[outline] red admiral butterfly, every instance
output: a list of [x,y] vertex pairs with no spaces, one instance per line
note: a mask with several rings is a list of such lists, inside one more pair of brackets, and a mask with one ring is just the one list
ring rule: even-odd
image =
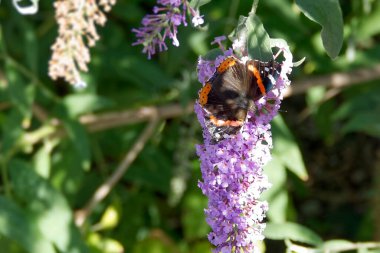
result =
[[205,124],[211,135],[213,144],[225,139],[225,135],[236,135],[244,124],[248,111],[255,111],[255,102],[271,90],[281,72],[281,65],[275,61],[265,62],[254,60],[249,60],[244,63],[235,57],[228,57],[218,66],[214,74],[205,84],[199,93],[199,104],[203,107],[205,114]]

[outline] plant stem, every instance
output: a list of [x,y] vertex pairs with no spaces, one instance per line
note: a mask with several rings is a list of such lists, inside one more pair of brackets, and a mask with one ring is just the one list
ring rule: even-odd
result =
[[252,8],[251,9],[250,14],[255,14],[258,6],[259,0],[253,0]]
[[8,175],[6,163],[7,158],[3,156],[0,162],[1,170],[1,174],[4,188],[5,196],[9,197],[11,196],[11,192],[9,180]]

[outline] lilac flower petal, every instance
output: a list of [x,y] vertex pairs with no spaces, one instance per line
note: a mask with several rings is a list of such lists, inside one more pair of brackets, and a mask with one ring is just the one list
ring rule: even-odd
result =
[[222,35],[224,36],[219,36],[215,37],[213,41],[212,40],[211,45],[216,44],[218,44],[225,40],[226,40],[226,36]]
[[173,39],[173,43],[172,44],[177,47],[179,46],[179,42],[176,36],[173,36],[172,41]]
[[192,22],[195,27],[202,25],[204,22],[203,15],[201,16],[195,16],[192,18]]

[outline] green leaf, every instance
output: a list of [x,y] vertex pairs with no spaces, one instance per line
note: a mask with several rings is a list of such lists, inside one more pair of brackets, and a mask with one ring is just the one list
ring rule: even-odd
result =
[[268,177],[269,181],[272,185],[269,189],[263,192],[262,199],[268,200],[270,207],[267,214],[271,221],[277,223],[286,221],[286,217],[288,204],[288,196],[285,185],[287,176],[286,175],[286,170],[284,165],[277,156],[278,155],[273,155],[272,159],[264,168],[265,173]]
[[355,131],[359,131],[364,132],[370,135],[380,138],[380,118],[377,116],[380,115],[380,110],[375,111],[365,112],[364,112],[360,114],[352,116],[345,124],[342,129],[343,133],[347,133]]
[[28,85],[24,79],[18,71],[13,62],[9,61],[6,61],[5,70],[9,84],[8,87],[11,102],[14,106],[19,109],[23,116],[25,120],[29,121],[31,117],[32,113],[32,105],[34,100],[35,94],[35,86],[31,85]]
[[[172,76],[168,75],[164,72],[162,70],[159,65],[155,64],[150,61],[136,57],[130,56],[119,63],[119,71],[117,74],[123,79],[132,83],[138,84],[138,88],[145,92],[143,93],[144,95],[149,94],[154,95],[154,93],[159,91],[162,89],[171,87],[173,80]],[[125,94],[120,94],[123,95],[125,101]],[[135,94],[128,94],[136,96]],[[128,104],[130,105],[129,99]]]
[[43,144],[43,146],[38,150],[33,158],[33,163],[37,174],[44,178],[49,178],[51,166],[51,152],[54,147],[57,143],[51,140],[46,140]]
[[198,241],[197,239],[197,241],[191,244],[191,248],[190,252],[204,253],[208,253],[212,252],[212,248],[209,242],[207,241]]
[[[101,177],[97,174],[93,174],[97,180],[95,180],[92,178],[90,187],[82,185],[84,182],[84,176],[91,178],[92,173],[88,174],[84,171],[82,164],[82,160],[78,154],[71,141],[66,139],[61,141],[52,154],[51,161],[51,165],[53,169],[49,177],[51,184],[63,194],[64,194],[70,203],[75,202],[79,198],[79,203],[83,203],[93,192],[96,186],[101,183]],[[82,186],[86,188],[85,190],[81,190]]]
[[331,58],[335,58],[339,53],[341,49],[343,41],[343,21],[341,9],[338,0],[296,0],[296,3],[301,10],[308,18],[322,26],[321,36],[324,47],[327,53]]
[[274,150],[273,151],[286,167],[301,179],[303,180],[307,180],[308,176],[306,168],[302,158],[301,152],[293,136],[280,115],[279,115],[272,121],[273,138],[273,142]]
[[198,9],[202,6],[212,1],[210,0],[191,0],[189,3],[190,6],[195,9]]
[[[348,99],[334,112],[333,117],[334,120],[340,120],[348,118],[355,114],[360,114],[360,113],[377,111],[380,110],[380,96],[377,96],[380,90],[377,86],[373,89],[370,89],[365,92],[360,93],[353,96]],[[379,115],[375,112],[374,112],[374,115]]]
[[67,110],[68,116],[74,118],[82,114],[92,112],[109,106],[113,104],[112,103],[111,101],[107,99],[94,94],[80,93],[79,94],[75,94],[67,96],[63,99],[63,104]]
[[[169,192],[170,188],[170,182],[173,171],[169,168],[172,168],[172,160],[158,152],[157,151],[157,146],[146,145],[144,149],[139,155],[135,162],[130,167],[125,175],[125,178],[135,183],[141,184],[148,188],[157,190],[161,192],[165,193]],[[142,171],[141,168],[146,168]]]
[[38,47],[39,43],[36,30],[33,29],[33,25],[29,22],[23,19],[22,18],[21,23],[24,29],[23,38],[25,41],[25,49],[24,47],[26,66],[27,64],[28,69],[30,69],[33,74],[37,75],[38,71],[39,64],[38,63],[38,58],[39,54]]
[[[201,32],[195,32],[197,33],[192,33],[188,38],[188,43],[189,47],[193,50],[195,54],[200,55],[206,54],[209,48],[209,43],[207,33]],[[178,63],[179,63],[180,64],[181,64],[180,60]],[[171,59],[174,58],[173,56]],[[178,64],[177,65],[176,67],[178,67]],[[178,58],[177,61],[179,60]]]
[[268,61],[273,60],[273,53],[271,49],[271,45],[270,38],[265,29],[262,23],[258,17],[254,14],[250,14],[246,22],[247,32],[247,38],[248,54],[251,59],[257,59],[263,61]]
[[288,223],[268,223],[264,232],[265,237],[275,240],[283,240],[288,239],[299,242],[309,244],[315,246],[322,245],[323,241],[318,235],[311,230],[305,227],[295,223],[286,222]]
[[74,120],[67,119],[64,121],[64,125],[67,132],[71,141],[72,141],[73,145],[77,152],[77,153],[81,159],[81,165],[83,168],[87,170],[90,166],[91,155],[89,142],[86,130],[85,129],[80,123]]
[[326,92],[326,88],[322,86],[316,86],[318,87],[313,87],[307,90],[306,97],[307,104],[310,111],[315,112],[317,111],[320,105],[323,101],[325,97]]
[[2,154],[6,154],[8,152],[12,151],[14,148],[22,138],[24,131],[22,128],[21,124],[23,117],[23,116],[19,110],[15,109],[13,109],[7,116],[2,126],[3,137],[2,142]]
[[0,234],[15,241],[24,248],[26,252],[33,253],[55,253],[55,251],[52,244],[44,238],[36,225],[30,218],[25,211],[6,198],[0,196]]
[[[144,253],[148,252],[161,253],[172,253],[179,252],[177,251],[179,250],[172,246],[167,243],[165,243],[162,239],[153,237],[151,238],[147,238],[135,244],[131,253]],[[168,237],[166,236],[169,236],[164,234],[163,236]]]
[[357,30],[355,34],[354,33],[355,39],[355,40],[359,41],[363,41],[375,35],[380,33],[380,26],[378,25],[380,22],[380,6],[379,4],[375,4],[375,9],[366,15],[361,16],[359,20],[359,24],[357,26]]
[[376,137],[380,137],[380,120],[378,116],[380,113],[380,98],[378,95],[379,89],[375,87],[364,92],[356,94],[348,99],[336,110],[332,116],[332,119],[336,121],[343,121],[345,125],[340,129],[345,133],[356,131],[360,131]]
[[240,16],[239,19],[238,24],[234,31],[229,35],[229,39],[232,41],[238,40],[245,45],[243,50],[248,52],[240,52],[238,48],[236,53],[240,56],[243,56],[243,54],[247,53],[250,58],[264,61],[268,61],[273,59],[273,54],[271,48],[271,42],[269,36],[264,28],[262,23],[258,17],[254,13],[250,13],[249,17]]
[[100,234],[94,233],[92,233],[88,235],[88,240],[87,238],[88,244],[92,247],[92,253],[95,247],[96,251],[96,252],[107,253],[112,253],[125,252],[123,245],[120,242],[110,238],[104,237],[103,238]]
[[76,153],[81,160],[81,165],[83,169],[88,169],[90,165],[91,154],[90,150],[89,139],[85,127],[80,123],[73,117],[68,112],[70,109],[63,104],[59,104],[56,109],[56,113],[62,120],[67,133],[70,140],[76,151]]
[[24,253],[26,252],[20,244],[14,240],[10,238],[2,236],[0,232],[0,243],[2,252],[11,253]]
[[205,220],[204,210],[207,205],[207,200],[204,196],[194,193],[186,195],[184,201],[182,210],[182,222],[186,239],[194,240],[202,237],[209,232],[209,227]]
[[333,129],[334,123],[332,119],[333,118],[328,115],[333,115],[336,110],[336,101],[334,100],[329,100],[319,105],[321,106],[315,108],[316,110],[317,108],[316,113],[312,115],[314,119],[315,123],[316,126],[320,136],[323,137],[323,138],[326,143],[330,143],[334,140],[336,136],[334,133]]
[[71,210],[65,198],[45,180],[36,174],[32,168],[26,163],[19,160],[12,160],[10,164],[11,177],[13,182],[14,190],[16,194],[26,205],[26,209],[36,223],[44,237],[56,245],[61,252],[72,253],[86,252],[86,248],[80,238],[81,237],[73,222]]

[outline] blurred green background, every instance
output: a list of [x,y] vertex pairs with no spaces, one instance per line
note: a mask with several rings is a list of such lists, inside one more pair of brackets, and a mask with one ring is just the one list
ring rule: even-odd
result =
[[[89,87],[77,91],[62,80],[52,82],[46,73],[57,30],[52,2],[41,0],[38,14],[24,17],[14,9],[10,1],[2,1],[0,7],[0,160],[1,164],[0,199],[0,253],[100,252],[109,253],[127,252],[140,253],[210,252],[211,247],[206,236],[209,231],[203,212],[208,202],[196,185],[201,176],[195,145],[202,142],[201,129],[191,107],[201,86],[196,77],[197,56],[207,53],[215,36],[228,35],[235,27],[239,15],[248,15],[252,1],[216,0],[200,8],[207,25],[206,29],[195,29],[190,25],[179,29],[180,48],[172,47],[168,41],[169,50],[148,60],[141,52],[142,46],[131,46],[135,39],[131,29],[139,27],[142,17],[151,12],[156,1],[119,0],[110,13],[105,27],[98,28],[101,38],[91,50],[91,62],[88,73],[84,75]],[[273,187],[263,195],[269,203],[267,238],[265,242],[266,252],[285,252],[287,238],[313,247],[333,238],[354,241],[380,241],[380,1],[371,0],[341,0],[344,23],[344,43],[339,56],[333,61],[324,51],[320,37],[321,27],[304,16],[292,0],[266,0],[259,3],[257,12],[271,38],[284,38],[290,46],[296,61],[306,56],[306,61],[291,74],[293,89],[283,102],[280,115],[273,122],[274,148],[272,162],[265,168]],[[141,150],[105,199],[94,204],[80,228],[75,225],[95,191],[115,172],[129,152],[141,138],[146,138]],[[149,112],[159,111],[157,121],[152,121]]]

